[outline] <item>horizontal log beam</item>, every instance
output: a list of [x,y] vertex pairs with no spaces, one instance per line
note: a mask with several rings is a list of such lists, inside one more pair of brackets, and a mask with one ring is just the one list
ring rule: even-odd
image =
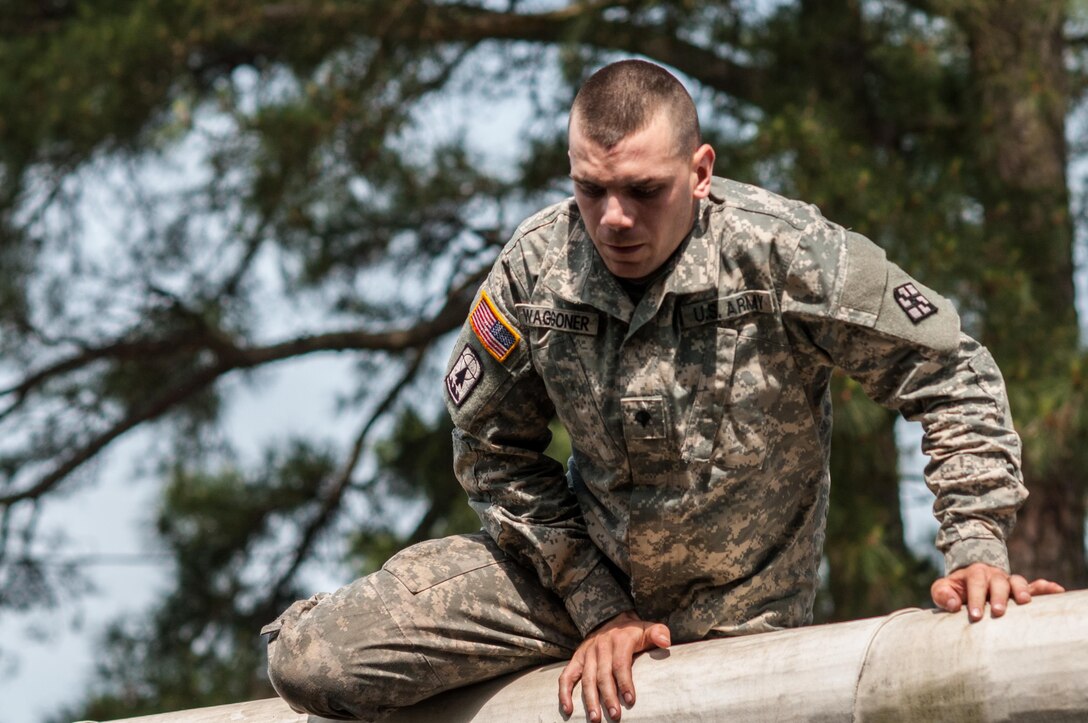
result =
[[[945,723],[983,723],[1001,721],[1087,721],[1088,709],[1088,590],[1037,598],[1027,606],[1010,605],[1005,617],[969,624],[965,615],[911,609],[878,618],[745,637],[692,643],[642,655],[636,660],[634,674],[639,696],[636,706],[622,713],[624,722],[699,722],[762,723],[766,721],[923,721]],[[386,723],[489,723],[495,721],[583,721],[583,710],[566,720],[557,707],[556,685],[562,662],[445,694],[394,714]],[[129,723],[281,723],[319,723],[325,719],[294,713],[279,699],[265,700],[128,719]]]

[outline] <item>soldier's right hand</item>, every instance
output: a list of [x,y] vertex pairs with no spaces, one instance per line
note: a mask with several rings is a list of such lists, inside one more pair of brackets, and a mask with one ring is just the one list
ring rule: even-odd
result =
[[635,690],[632,678],[632,662],[635,654],[655,648],[668,648],[671,643],[670,632],[665,625],[642,620],[632,611],[626,611],[604,623],[588,635],[575,652],[559,678],[559,700],[562,711],[568,716],[573,714],[573,687],[581,680],[583,701],[589,720],[596,723],[602,720],[601,702],[614,722],[621,718],[621,697],[628,707],[635,703]]

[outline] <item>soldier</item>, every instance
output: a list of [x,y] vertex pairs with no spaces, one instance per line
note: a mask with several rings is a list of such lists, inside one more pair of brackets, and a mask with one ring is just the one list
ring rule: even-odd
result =
[[[630,666],[634,653],[679,642],[775,630],[810,623],[828,503],[831,414],[829,383],[834,366],[856,379],[873,399],[923,424],[928,486],[937,494],[938,538],[948,571],[930,590],[936,605],[978,621],[988,599],[992,616],[1060,585],[1009,574],[1005,539],[1026,493],[1021,481],[1019,439],[1013,430],[1001,376],[988,352],[962,332],[952,304],[899,269],[871,242],[824,219],[814,207],[713,176],[714,150],[702,141],[692,99],[672,75],[651,63],[629,60],[603,67],[581,87],[570,114],[569,150],[574,196],[523,221],[480,289],[454,349],[445,381],[446,402],[454,421],[455,470],[483,524],[483,532],[426,542],[398,553],[379,571],[330,594],[298,602],[269,627],[269,677],[291,707],[327,717],[369,719],[437,693],[537,664],[570,658],[559,680],[559,707],[570,716],[578,681],[589,720],[617,719],[636,701]],[[554,415],[570,430],[573,451],[567,472],[543,454]]]

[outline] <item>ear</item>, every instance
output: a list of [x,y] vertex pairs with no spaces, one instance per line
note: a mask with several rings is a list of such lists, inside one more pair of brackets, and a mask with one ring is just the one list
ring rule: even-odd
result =
[[715,152],[709,144],[704,144],[695,151],[692,157],[692,173],[693,195],[696,199],[706,198],[709,194],[713,176],[713,168],[715,157]]

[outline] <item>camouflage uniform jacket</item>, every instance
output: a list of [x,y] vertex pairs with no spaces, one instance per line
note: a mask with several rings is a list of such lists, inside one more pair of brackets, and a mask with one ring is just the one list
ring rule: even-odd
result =
[[[455,470],[485,528],[508,554],[536,570],[543,585],[557,593],[583,634],[625,609],[669,625],[675,642],[794,626],[810,622],[828,503],[831,412],[829,381],[835,365],[857,380],[872,399],[923,424],[927,485],[937,494],[938,543],[950,570],[981,560],[1008,569],[1004,539],[1025,496],[1019,472],[1019,440],[1012,428],[1002,378],[987,350],[960,331],[958,316],[949,301],[907,276],[872,242],[825,220],[815,208],[739,183],[715,178],[710,198],[700,202],[693,231],[637,304],[631,300],[597,255],[572,198],[526,219],[503,251],[478,294],[452,355],[445,382],[447,405],[454,419]],[[544,455],[553,415],[567,427],[574,447],[568,474]]]

